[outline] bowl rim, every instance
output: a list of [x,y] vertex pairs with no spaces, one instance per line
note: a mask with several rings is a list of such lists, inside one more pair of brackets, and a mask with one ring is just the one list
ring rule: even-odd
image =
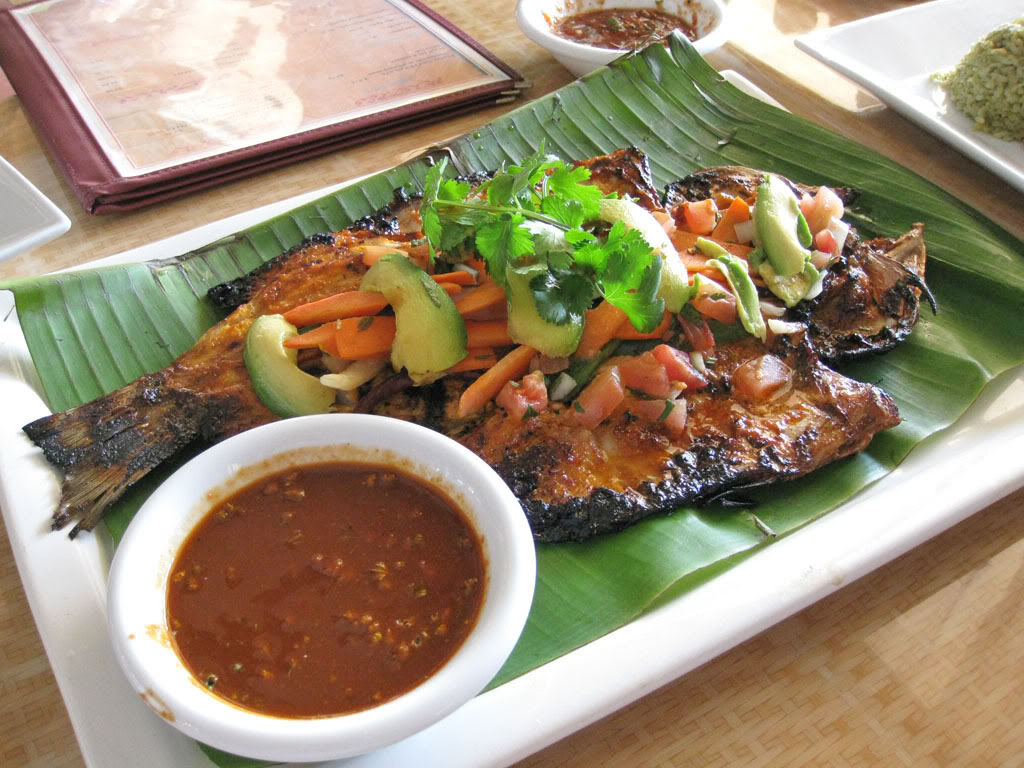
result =
[[[606,63],[626,55],[631,55],[630,51],[604,48],[565,39],[553,33],[548,23],[544,20],[541,5],[546,0],[517,0],[516,9],[516,18],[523,33],[537,44],[576,59],[589,59]],[[726,41],[728,13],[725,3],[720,0],[695,0],[715,15],[715,20],[708,33],[691,43],[702,55],[718,48]],[[661,5],[655,0],[628,0],[637,7]],[[613,8],[616,0],[611,0],[608,5]]]
[[[246,757],[286,762],[337,759],[367,752],[395,742],[429,726],[484,689],[511,652],[525,624],[532,601],[536,576],[536,554],[532,534],[516,497],[489,465],[462,445],[428,428],[388,417],[358,414],[325,414],[278,421],[242,433],[217,444],[187,462],[162,483],[139,510],[114,554],[108,581],[108,629],[117,660],[133,688],[151,708],[184,733],[208,745]],[[368,462],[385,453],[402,461],[402,468],[422,477],[421,471],[453,495],[481,537],[487,566],[487,584],[478,621],[458,650],[432,677],[408,692],[376,707],[338,716],[296,719],[269,716],[240,708],[206,690],[181,663],[166,631],[166,580],[182,540],[222,495],[209,493],[246,468],[245,485],[280,468],[280,463],[250,473],[248,468],[292,450],[294,457],[311,456],[315,448],[349,445],[342,453]]]

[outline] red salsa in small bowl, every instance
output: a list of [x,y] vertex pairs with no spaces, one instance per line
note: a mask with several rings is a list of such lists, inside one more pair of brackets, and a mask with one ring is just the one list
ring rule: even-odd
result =
[[442,491],[394,467],[348,462],[331,462],[292,467],[262,478],[222,501],[197,525],[180,550],[171,569],[167,592],[168,625],[178,654],[197,680],[213,693],[242,708],[279,717],[303,718],[331,716],[364,710],[400,696],[432,676],[454,655],[474,626],[482,605],[486,576],[481,542],[463,513]]
[[630,50],[644,47],[665,37],[678,28],[691,42],[698,38],[696,16],[689,21],[679,16],[655,9],[643,8],[609,8],[572,14],[560,19],[552,25],[552,33],[573,42],[614,50]]

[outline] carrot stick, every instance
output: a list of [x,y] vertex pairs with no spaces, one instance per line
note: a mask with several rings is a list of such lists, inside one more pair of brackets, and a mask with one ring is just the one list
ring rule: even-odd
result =
[[471,348],[476,347],[488,347],[509,345],[514,343],[509,333],[506,321],[502,320],[495,320],[491,321],[465,321],[467,337],[467,346]]
[[393,345],[396,329],[395,318],[391,316],[373,316],[375,317],[348,318],[338,321],[334,339],[337,346],[340,359],[355,360],[379,357],[387,354]]
[[294,348],[296,349],[320,347],[323,342],[328,339],[333,338],[336,332],[335,323],[328,323],[312,330],[284,340],[282,345],[287,348]]
[[625,312],[606,301],[602,301],[597,307],[586,312],[583,333],[575,354],[585,359],[593,357],[606,343],[614,338],[616,332],[623,322],[628,322]]
[[298,328],[347,317],[374,315],[380,312],[388,303],[382,293],[365,291],[349,291],[330,296],[323,299],[298,306],[284,313],[284,318]]
[[449,296],[459,293],[464,289],[464,286],[454,282],[440,282],[439,286],[449,294]]
[[735,224],[745,221],[750,220],[750,208],[742,198],[734,198],[713,231],[711,237],[716,240],[731,241],[736,241]]
[[661,322],[652,332],[642,333],[636,330],[628,319],[619,326],[614,335],[614,339],[633,340],[643,340],[661,338],[671,325],[672,313],[666,311]]
[[[283,314],[287,321],[298,327],[304,327],[347,317],[374,315],[378,313],[388,305],[387,300],[379,292],[361,291],[348,291],[323,298],[319,300],[294,307]],[[458,292],[467,284],[463,278],[440,280],[448,274],[467,274],[468,284],[472,284],[473,278],[467,273],[447,273],[433,277],[450,295]]]
[[475,285],[477,281],[472,273],[461,270],[456,271],[431,275],[439,284],[452,283],[462,286]]
[[386,254],[396,253],[408,257],[409,253],[404,249],[395,245],[363,244],[352,247],[353,252],[362,253],[362,260],[365,266],[371,266]]
[[[685,251],[695,247],[696,241],[699,235],[683,230],[676,229],[670,236],[673,244],[682,258]],[[750,246],[730,242],[722,241],[712,237],[707,239],[712,240],[728,251],[741,258],[747,259],[748,254],[754,249]]]
[[492,367],[499,361],[493,349],[489,347],[478,347],[476,348],[469,348],[466,357],[458,363],[448,369],[446,373],[456,373],[486,369]]
[[476,412],[492,400],[506,383],[524,374],[528,369],[531,360],[537,353],[535,349],[524,345],[517,347],[508,353],[492,367],[488,369],[463,392],[459,404],[459,415],[464,417]]
[[460,314],[465,315],[487,308],[505,300],[504,289],[492,281],[487,281],[455,302],[455,306]]

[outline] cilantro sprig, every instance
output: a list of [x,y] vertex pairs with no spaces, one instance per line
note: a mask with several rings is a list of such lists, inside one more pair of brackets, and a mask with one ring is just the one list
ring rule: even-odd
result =
[[663,260],[638,233],[617,222],[602,235],[591,225],[600,219],[602,192],[589,182],[590,172],[585,166],[571,167],[558,158],[544,153],[544,146],[519,164],[502,167],[490,180],[475,188],[446,176],[447,159],[440,160],[427,172],[420,214],[432,257],[443,251],[449,260],[460,261],[471,250],[484,260],[488,272],[498,285],[507,286],[507,272],[544,262],[548,269],[531,280],[530,289],[541,317],[557,325],[581,321],[583,314],[599,296],[623,310],[636,330],[649,333],[663,318],[664,302],[658,295]]

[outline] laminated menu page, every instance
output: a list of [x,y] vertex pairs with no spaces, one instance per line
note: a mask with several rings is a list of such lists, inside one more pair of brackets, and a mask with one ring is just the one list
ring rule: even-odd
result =
[[216,184],[474,108],[514,99],[524,86],[518,74],[444,19],[416,0],[59,0],[12,4],[0,13],[0,65],[88,212],[99,213],[137,208]]

